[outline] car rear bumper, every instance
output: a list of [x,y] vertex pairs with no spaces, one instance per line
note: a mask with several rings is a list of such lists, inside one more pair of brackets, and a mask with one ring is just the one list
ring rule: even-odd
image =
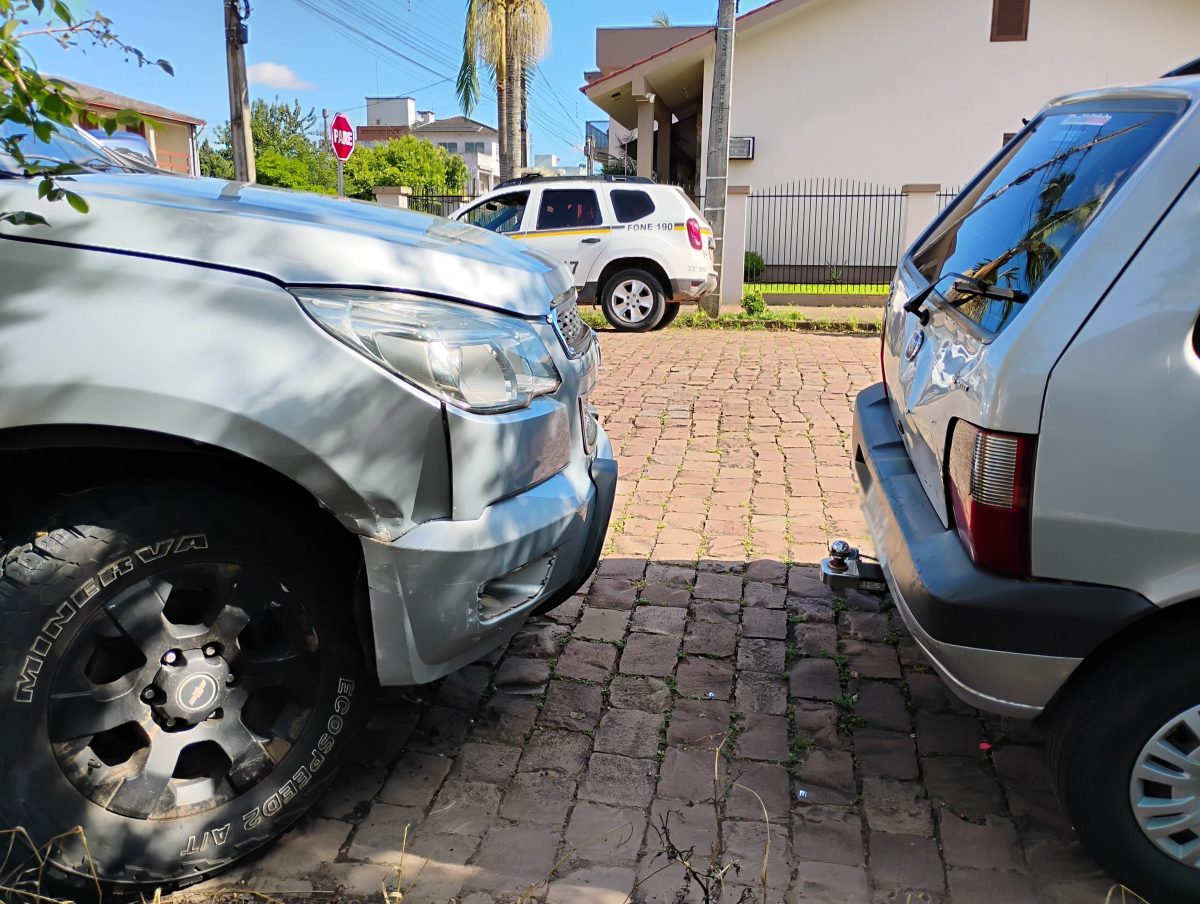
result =
[[[975,566],[957,535],[942,524],[914,470],[896,426],[883,384],[865,389],[856,400],[853,467],[863,496],[863,506],[883,575],[906,624],[939,673],[959,696],[978,708],[1031,719],[1041,711],[1087,654],[1123,627],[1156,609],[1137,593],[1110,587],[1000,577]],[[822,578],[837,584],[840,578],[825,561]]]
[[362,537],[367,573],[376,661],[381,685],[428,683],[463,666],[509,639],[532,613],[565,600],[587,580],[597,563],[614,502],[617,467],[607,435],[600,429],[592,457],[575,460],[560,473],[526,491],[488,506],[476,520],[429,520],[390,544]]
[[672,300],[676,301],[697,299],[715,291],[717,287],[717,276],[714,272],[703,278],[671,279],[671,286]]

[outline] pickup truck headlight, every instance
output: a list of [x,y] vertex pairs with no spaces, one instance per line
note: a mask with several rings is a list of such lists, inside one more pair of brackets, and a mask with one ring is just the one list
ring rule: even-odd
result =
[[340,289],[294,288],[290,290],[310,316],[325,330],[398,376],[456,407],[479,413],[495,413],[527,407],[533,398],[556,391],[561,380],[547,349],[534,329],[518,318],[470,306],[387,291]]

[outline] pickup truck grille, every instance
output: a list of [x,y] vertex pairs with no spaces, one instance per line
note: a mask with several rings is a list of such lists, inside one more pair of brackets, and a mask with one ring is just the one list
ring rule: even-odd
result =
[[561,298],[554,308],[555,324],[570,357],[575,359],[586,353],[594,339],[594,334],[590,327],[580,318],[575,293],[571,292]]

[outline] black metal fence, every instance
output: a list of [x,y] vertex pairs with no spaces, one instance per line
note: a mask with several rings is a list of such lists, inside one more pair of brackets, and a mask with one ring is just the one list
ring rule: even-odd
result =
[[809,294],[875,294],[885,290],[902,252],[904,197],[902,190],[848,180],[813,179],[753,192],[748,200],[745,281],[786,293]]
[[938,202],[938,212],[941,213],[957,196],[961,191],[961,187],[943,187],[939,192],[937,196]]
[[458,210],[474,201],[479,195],[460,194],[452,195],[444,195],[421,193],[414,192],[408,199],[408,209],[415,211],[444,217],[448,217]]

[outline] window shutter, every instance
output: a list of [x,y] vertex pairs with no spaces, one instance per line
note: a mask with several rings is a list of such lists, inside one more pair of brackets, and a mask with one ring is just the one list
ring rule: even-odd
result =
[[991,41],[1025,41],[1027,37],[1030,0],[993,0],[991,35]]

